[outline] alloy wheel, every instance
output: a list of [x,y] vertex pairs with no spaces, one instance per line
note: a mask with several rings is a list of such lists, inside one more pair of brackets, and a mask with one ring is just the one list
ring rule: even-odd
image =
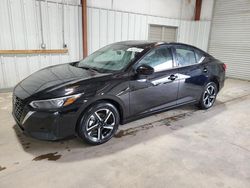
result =
[[209,85],[206,89],[203,96],[203,101],[204,105],[208,108],[212,106],[215,100],[216,96],[216,89],[213,85]]
[[90,115],[87,121],[86,127],[87,135],[88,139],[92,140],[94,142],[99,142],[105,139],[111,135],[113,130],[116,123],[115,115],[114,114],[110,109],[106,108],[102,108],[97,110]]

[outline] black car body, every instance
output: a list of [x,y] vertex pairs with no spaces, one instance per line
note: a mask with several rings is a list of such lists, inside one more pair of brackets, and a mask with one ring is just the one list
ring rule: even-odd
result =
[[[123,124],[147,115],[185,104],[192,103],[198,103],[201,99],[205,86],[212,81],[216,86],[217,92],[223,87],[225,78],[225,65],[207,53],[195,47],[189,45],[177,43],[165,43],[141,41],[127,41],[113,44],[118,45],[127,46],[127,51],[133,51],[134,57],[119,71],[113,70],[97,69],[86,67],[79,67],[77,62],[58,65],[45,68],[33,74],[22,81],[14,88],[13,97],[13,115],[20,129],[33,137],[46,140],[56,140],[71,136],[76,134],[77,127],[79,120],[90,106],[98,101],[105,101],[110,103],[116,107],[119,113],[119,124]],[[36,107],[32,102],[34,101],[47,100],[73,95],[72,104],[58,108],[41,109]],[[148,66],[144,64],[138,67],[139,62],[143,61],[147,62],[152,61],[158,56],[164,56],[164,54],[158,54],[156,49],[164,49],[170,57],[171,64],[168,64],[165,68],[158,65]],[[156,51],[153,56],[148,55],[151,51]],[[111,67],[113,62],[109,62],[107,64]],[[157,67],[158,71],[152,68],[152,66]],[[118,55],[122,52],[116,52]]]

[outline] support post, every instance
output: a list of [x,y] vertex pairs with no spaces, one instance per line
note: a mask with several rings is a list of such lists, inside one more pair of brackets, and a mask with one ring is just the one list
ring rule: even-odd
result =
[[202,0],[196,0],[195,11],[195,21],[199,21],[200,19],[201,10],[202,4]]
[[82,38],[83,42],[82,40],[83,46],[83,57],[86,57],[88,55],[87,42],[87,0],[81,0],[82,8]]

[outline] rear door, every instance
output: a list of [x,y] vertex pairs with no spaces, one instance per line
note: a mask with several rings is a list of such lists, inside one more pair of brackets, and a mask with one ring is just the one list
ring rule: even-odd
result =
[[140,75],[136,74],[132,76],[130,83],[130,114],[132,115],[141,114],[149,112],[176,105],[177,96],[178,88],[178,80],[176,80],[176,70],[173,69],[173,60],[172,53],[170,47],[166,46],[160,46],[150,51],[141,61],[134,65],[134,71],[139,66],[143,64],[149,65],[154,68],[154,73],[150,75],[144,76],[146,75]]
[[206,82],[208,74],[207,73],[207,64],[205,61],[205,56],[203,56],[202,52],[195,49],[191,47],[184,45],[175,45],[173,46],[174,56],[177,68],[179,84],[178,97],[177,104],[180,104],[199,100],[203,90],[204,85]]

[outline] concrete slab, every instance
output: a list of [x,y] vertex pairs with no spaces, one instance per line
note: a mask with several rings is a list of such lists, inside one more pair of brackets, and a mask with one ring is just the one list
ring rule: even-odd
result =
[[186,106],[149,117],[121,126],[115,138],[103,145],[92,147],[85,144],[78,139],[74,139],[57,142],[49,142],[36,140],[23,135],[14,127],[15,123],[11,115],[11,93],[0,93],[0,183],[0,187],[99,187],[198,187],[231,187],[250,188],[250,182],[250,115],[250,82],[228,79],[223,89],[219,95],[216,104],[212,109],[205,111],[198,110],[194,105]]

